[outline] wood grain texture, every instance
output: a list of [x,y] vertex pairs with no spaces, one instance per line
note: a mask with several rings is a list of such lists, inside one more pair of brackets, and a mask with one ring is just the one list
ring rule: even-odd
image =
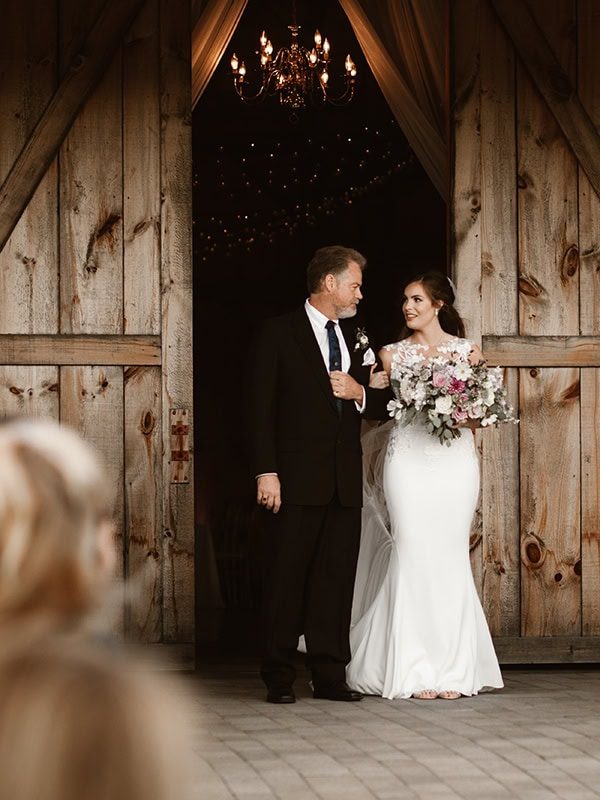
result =
[[190,36],[189,3],[184,0],[160,0],[161,100],[161,191],[163,199],[161,218],[161,252],[163,379],[162,399],[163,415],[163,641],[192,641],[194,634],[194,539],[193,484],[171,485],[168,445],[170,438],[170,408],[188,408],[192,433],[192,262],[191,239],[191,133]]
[[[113,498],[113,517],[116,527],[116,544],[118,568],[116,578],[119,583],[124,575],[123,562],[124,498],[123,455],[123,369],[119,367],[82,366],[78,367],[65,366],[60,368],[60,418],[62,422],[71,426],[89,443],[97,450],[105,467]],[[116,631],[123,631],[122,595],[116,586],[111,609]]]
[[42,365],[46,364],[65,365],[160,365],[162,354],[160,338],[151,336],[54,335],[50,336],[0,334],[0,363],[19,365]]
[[584,336],[518,336],[483,336],[483,341],[486,357],[490,364],[506,366],[564,366],[577,366],[581,367],[600,366],[600,337]]
[[124,226],[124,279],[123,283],[124,331],[129,334],[160,334],[160,141],[158,0],[146,0],[145,5],[126,38],[123,50],[123,135],[124,193],[123,204]]
[[59,420],[59,375],[58,368],[46,366],[42,367],[2,366],[0,368],[0,418],[4,419],[16,415],[22,415],[49,418]]
[[[520,333],[526,335],[577,335],[579,331],[579,265],[577,211],[577,163],[565,138],[524,66],[519,62],[517,74],[518,149],[519,153],[518,178]],[[576,71],[576,43],[571,35],[575,22],[574,0],[557,0],[551,4],[540,0],[532,0],[530,5],[536,20],[570,80],[574,82]]]
[[[483,520],[483,599],[484,609],[492,635],[520,635],[520,570],[519,547],[520,514],[519,499],[519,445],[520,433],[517,425],[506,424],[494,429],[487,429],[483,435],[483,473],[482,496]],[[518,416],[518,370],[508,370],[505,374],[505,383],[509,400]]]
[[162,541],[162,479],[161,376],[159,368],[128,367],[124,373],[125,486],[125,559],[131,597],[127,615],[127,636],[135,641],[160,642],[162,635],[162,576],[161,563]]
[[[61,252],[61,304],[60,329],[62,333],[109,334],[123,334],[123,263],[122,240],[123,196],[121,86],[121,52],[119,48],[104,76],[81,110],[61,148],[60,159]],[[78,0],[62,0],[61,37],[64,43],[63,58],[67,64],[82,30],[88,29],[101,7],[100,0],[80,4]]]
[[[558,39],[573,38],[571,34],[576,29],[577,21],[575,2],[563,4],[562,10],[568,10],[570,16],[568,29],[564,29],[547,20],[556,6],[562,5],[555,0],[551,5],[544,0],[532,0],[528,3],[511,0],[490,0],[514,42],[517,52],[524,63],[563,133],[571,149],[600,198],[600,138],[587,112],[575,90],[575,75],[569,68],[570,64],[564,62],[555,48]],[[546,35],[550,28],[551,36]]]
[[[513,48],[488,3],[482,3],[481,92],[481,161],[482,183],[481,220],[481,327],[483,332],[514,334],[518,333],[518,301],[516,192],[515,57]],[[518,634],[520,629],[519,501],[519,431],[513,425],[504,425],[481,434],[482,456],[482,490],[481,494],[483,579],[482,596],[484,609],[492,634]],[[513,371],[506,376],[510,399],[514,407],[518,406],[518,375]]]
[[[580,278],[580,330],[582,334],[593,335],[600,335],[600,199],[592,187],[583,169],[579,167],[579,240],[581,273]],[[600,134],[600,51],[598,44],[600,37],[600,6],[596,0],[578,0],[578,90],[580,98]]]
[[[481,4],[476,0],[458,0],[451,4],[451,24],[453,75],[452,116],[454,127],[454,146],[452,196],[452,225],[453,233],[451,270],[457,287],[458,308],[466,324],[468,337],[479,344],[481,334],[481,178],[480,103],[480,70]],[[476,585],[481,594],[483,575],[482,552],[482,513],[480,497],[473,523],[470,541],[471,564]],[[477,433],[477,448],[481,446],[481,436]]]
[[[600,369],[582,369],[581,394],[582,543],[582,622],[584,635],[600,635]],[[584,171],[579,169],[579,231],[581,262],[580,295],[580,329],[582,334],[599,336],[597,350],[600,351],[600,199],[593,190]],[[598,44],[600,33],[600,5],[592,0],[578,0],[578,89],[580,97],[596,128],[600,133],[600,51]],[[600,366],[600,353],[596,366]]]
[[481,49],[481,174],[482,188],[481,219],[481,276],[482,332],[497,334],[518,334],[517,205],[517,175],[515,85],[516,78],[514,50],[488,3],[482,3],[482,40],[485,44]]
[[525,636],[581,635],[580,455],[577,446],[559,446],[559,443],[578,443],[580,436],[580,376],[577,368],[541,369],[520,370],[521,505],[521,594],[522,608],[521,633]]
[[600,635],[600,369],[583,369],[581,373],[581,474],[582,478],[581,495],[581,541],[582,611],[582,627],[584,635]]
[[530,664],[589,663],[600,663],[600,637],[582,636],[513,637],[494,637],[494,645],[498,657],[501,664]]
[[[12,0],[3,9],[0,31],[0,186],[4,181],[50,99],[57,83],[56,7],[41,0],[25,0],[19,3]],[[21,217],[0,255],[0,332],[23,333],[55,333],[58,328],[58,222],[56,214],[57,194],[57,164],[53,160],[46,174]]]
[[[56,90],[15,162],[0,189],[0,250],[2,249],[36,189],[56,155],[58,149],[84,102],[100,78],[129,25],[136,9],[144,0],[122,0],[105,3],[93,27],[91,23],[97,16],[90,16],[86,27],[90,32],[74,61],[68,63]],[[62,0],[61,6],[48,4],[50,11],[55,7],[61,7],[60,20],[70,21],[71,13],[78,5],[93,6],[92,2],[73,5],[72,0]],[[53,24],[50,29],[57,30]],[[23,15],[23,19],[31,20]]]

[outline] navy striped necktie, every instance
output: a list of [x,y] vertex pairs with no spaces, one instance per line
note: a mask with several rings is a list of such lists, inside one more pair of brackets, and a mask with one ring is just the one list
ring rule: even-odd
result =
[[[328,335],[329,353],[329,372],[341,371],[342,367],[342,358],[340,345],[336,331],[336,323],[331,320],[327,320],[326,327]],[[342,401],[340,398],[336,398],[336,404],[338,412],[341,414],[342,408]]]

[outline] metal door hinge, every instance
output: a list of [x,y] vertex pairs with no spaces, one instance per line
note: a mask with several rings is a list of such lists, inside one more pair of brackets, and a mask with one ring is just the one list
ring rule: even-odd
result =
[[170,482],[173,484],[185,484],[189,483],[190,477],[190,465],[191,459],[189,443],[190,428],[187,409],[170,409]]

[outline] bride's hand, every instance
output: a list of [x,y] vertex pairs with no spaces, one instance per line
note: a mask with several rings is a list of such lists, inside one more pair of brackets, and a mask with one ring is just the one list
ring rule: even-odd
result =
[[377,364],[375,364],[371,367],[369,385],[370,388],[383,389],[387,388],[390,384],[389,377],[386,371],[383,370],[376,372],[375,371]]

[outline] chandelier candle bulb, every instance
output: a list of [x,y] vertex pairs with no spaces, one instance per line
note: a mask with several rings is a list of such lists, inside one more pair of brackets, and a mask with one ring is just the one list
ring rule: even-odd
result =
[[260,48],[256,54],[260,73],[258,90],[252,94],[248,90],[253,80],[246,81],[246,64],[234,54],[231,63],[235,78],[235,89],[241,100],[248,103],[257,103],[269,96],[277,96],[279,103],[290,110],[290,119],[297,121],[297,110],[306,108],[309,99],[316,105],[346,105],[353,99],[355,88],[355,66],[349,54],[345,62],[345,69],[340,76],[344,82],[339,93],[332,92],[329,87],[329,66],[331,62],[331,45],[329,39],[322,36],[319,30],[315,30],[313,47],[309,50],[299,42],[300,27],[297,23],[294,9],[293,24],[288,26],[291,33],[291,42],[289,46],[275,49],[265,30],[259,35]]

